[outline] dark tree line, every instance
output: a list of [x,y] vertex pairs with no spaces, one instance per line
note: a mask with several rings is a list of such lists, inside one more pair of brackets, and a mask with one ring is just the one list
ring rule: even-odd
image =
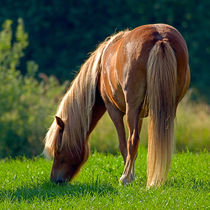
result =
[[[29,35],[29,46],[26,51],[26,56],[22,59],[22,63],[26,60],[34,60],[39,66],[39,72],[43,72],[49,75],[54,75],[62,81],[71,79],[80,66],[88,56],[88,52],[93,51],[98,44],[111,34],[117,31],[135,27],[143,24],[163,22],[175,26],[182,34],[187,42],[190,54],[190,61],[192,76],[192,81],[191,86],[199,90],[199,92],[209,97],[210,83],[209,81],[210,77],[209,69],[210,65],[210,38],[209,34],[210,26],[210,1],[208,0],[145,0],[115,0],[109,1],[105,0],[101,1],[95,0],[80,0],[76,1],[70,0],[64,0],[60,1],[56,0],[20,0],[16,1],[12,0],[1,0],[0,15],[0,25],[7,19],[11,19],[16,23],[19,17],[23,18],[25,24],[25,28]],[[24,65],[20,65],[19,67],[24,74]]]

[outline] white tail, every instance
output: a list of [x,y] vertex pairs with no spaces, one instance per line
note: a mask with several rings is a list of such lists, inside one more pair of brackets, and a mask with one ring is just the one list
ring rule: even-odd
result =
[[149,135],[148,144],[148,175],[147,186],[158,186],[162,184],[165,180],[170,166],[173,144],[174,132],[174,123],[176,104],[175,105],[176,93],[177,69],[177,64],[175,55],[173,50],[167,40],[159,40],[153,47],[150,52],[147,65],[147,95],[149,106],[149,122],[148,131]]

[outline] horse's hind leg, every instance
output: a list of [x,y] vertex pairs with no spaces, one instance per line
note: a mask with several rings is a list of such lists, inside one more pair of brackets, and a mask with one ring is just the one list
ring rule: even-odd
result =
[[[131,172],[131,180],[134,180],[135,178],[135,163],[138,153],[138,148],[134,159],[133,166]],[[139,123],[138,126],[139,124],[138,130],[139,135],[142,127],[142,125],[143,119],[139,119]]]
[[129,107],[128,105],[127,110],[126,116],[127,118],[127,123],[129,131],[129,136],[127,146],[128,153],[127,157],[126,162],[123,173],[120,179],[120,181],[124,184],[130,183],[134,178],[134,168],[135,160],[137,155],[139,139],[139,132],[141,127],[142,121],[142,119],[139,120],[139,107],[137,108]]
[[110,103],[107,103],[106,106],[108,112],[110,117],[112,120],[116,128],[118,136],[119,142],[119,147],[124,160],[124,164],[126,162],[127,152],[127,144],[125,131],[123,119],[124,113],[123,113],[116,108]]

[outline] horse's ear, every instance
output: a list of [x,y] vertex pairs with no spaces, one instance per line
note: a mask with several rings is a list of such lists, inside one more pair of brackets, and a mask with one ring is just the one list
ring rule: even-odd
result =
[[60,117],[56,116],[55,115],[56,122],[60,129],[63,130],[64,130],[64,122],[63,121]]

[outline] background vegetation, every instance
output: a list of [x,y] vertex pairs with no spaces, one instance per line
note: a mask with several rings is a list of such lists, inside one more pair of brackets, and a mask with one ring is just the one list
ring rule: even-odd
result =
[[[209,14],[210,4],[209,0],[197,1],[184,0],[180,1],[172,0],[150,1],[124,0],[104,1],[86,0],[74,1],[40,0],[16,1],[8,0],[1,2],[0,13],[0,23],[2,27],[0,31],[0,159],[9,156],[25,155],[30,157],[41,153],[43,146],[42,141],[47,130],[51,123],[59,101],[79,67],[88,56],[88,52],[93,51],[98,43],[114,32],[127,28],[131,29],[142,24],[162,22],[175,26],[183,35],[187,42],[189,48],[192,77],[191,86],[193,90],[189,97],[200,99],[196,101],[191,101],[188,96],[180,106],[177,115],[176,136],[178,152],[188,147],[191,151],[199,151],[210,148],[210,106],[198,101],[210,101],[210,77],[209,72],[210,40],[208,28],[210,28],[210,19]],[[111,152],[116,154],[118,150],[118,143],[115,128],[106,114],[93,133],[90,140],[93,150],[104,152]],[[143,146],[147,144],[147,121],[145,120],[141,136]],[[106,123],[106,129],[103,128]]]
[[143,24],[163,22],[174,26],[180,31],[186,40],[189,49],[190,57],[190,65],[192,73],[192,81],[191,85],[197,88],[210,102],[210,85],[209,81],[210,75],[209,67],[210,47],[210,38],[209,34],[210,22],[210,0],[184,0],[180,1],[176,0],[115,0],[111,1],[81,0],[76,1],[70,0],[64,0],[60,1],[56,0],[20,0],[16,1],[10,0],[1,1],[0,14],[0,25],[8,18],[14,21],[14,28],[17,20],[20,16],[24,21],[26,30],[29,35],[29,40],[30,44],[25,52],[26,56],[22,59],[21,72],[26,72],[25,61],[30,60],[34,60],[40,67],[38,71],[46,73],[48,75],[55,75],[60,81],[69,80],[73,78],[75,72],[87,57],[87,54],[95,49],[96,45],[102,41],[108,36],[119,30],[123,30],[127,28],[131,29]]
[[58,99],[61,95],[64,89],[65,85],[59,85],[58,81],[53,77],[47,77],[46,75],[42,75],[42,79],[39,81],[33,77],[37,70],[37,65],[32,61],[28,61],[26,64],[27,73],[23,76],[17,68],[20,59],[23,55],[23,51],[28,44],[27,34],[25,33],[22,20],[19,19],[15,35],[13,36],[11,27],[12,21],[8,20],[3,24],[3,29],[0,33],[0,110],[0,157],[23,155],[30,156],[40,153],[43,146],[42,141],[47,129],[49,125],[49,120],[52,120],[51,117],[57,106]]

